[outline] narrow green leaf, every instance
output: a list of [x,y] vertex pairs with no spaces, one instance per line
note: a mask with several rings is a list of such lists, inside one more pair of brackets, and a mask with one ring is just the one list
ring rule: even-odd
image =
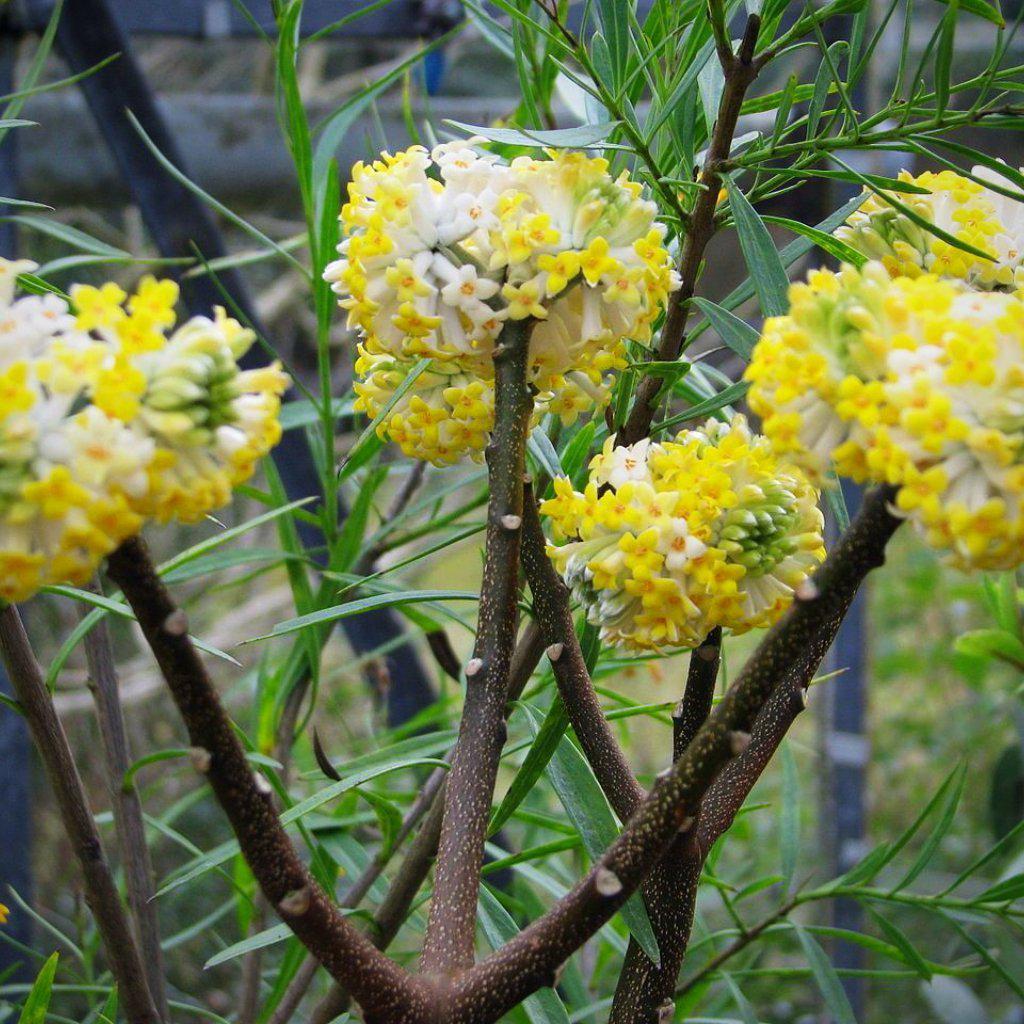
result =
[[53,982],[59,959],[59,954],[55,951],[46,961],[37,976],[19,1015],[18,1024],[45,1024],[50,1001]]
[[763,312],[765,316],[783,315],[788,307],[788,280],[784,266],[770,234],[761,218],[751,205],[742,191],[729,176],[725,176],[725,183],[741,247]]
[[936,97],[936,119],[940,119],[948,106],[956,28],[959,14],[959,0],[947,0],[947,10],[943,17],[934,64],[934,75],[933,79]]
[[339,482],[345,479],[367,462],[383,444],[377,434],[377,429],[390,415],[392,411],[413,386],[420,375],[427,370],[431,361],[427,359],[420,359],[373,419],[362,432],[344,459],[338,471]]
[[[596,860],[615,839],[619,831],[610,807],[587,761],[568,737],[562,736],[548,765],[546,772],[570,820],[578,832],[591,859]],[[630,931],[652,963],[660,964],[660,953],[655,935],[641,898],[635,893],[623,906],[620,912]],[[524,703],[533,733],[537,735],[543,722],[539,711]]]
[[555,752],[568,726],[568,718],[560,698],[556,695],[535,735],[526,757],[509,787],[500,805],[493,814],[488,827],[488,835],[492,835],[500,829],[536,785]]
[[965,764],[958,767],[949,778],[949,784],[939,806],[938,819],[914,863],[901,880],[889,892],[896,893],[910,885],[926,867],[953,823],[967,778],[967,768]]
[[749,361],[753,349],[760,336],[757,330],[728,310],[709,300],[702,297],[697,297],[692,301],[706,316],[724,343],[745,361]]
[[[518,934],[519,930],[515,922],[486,884],[480,887],[478,902],[479,923],[487,942],[493,950],[497,950]],[[538,990],[522,1002],[522,1006],[531,1024],[568,1024],[569,1017],[557,993],[551,988],[546,987]]]
[[718,412],[742,398],[749,389],[749,383],[745,381],[739,381],[725,388],[715,396],[692,406],[683,412],[669,418],[654,427],[655,431],[669,428],[685,422],[704,418]]
[[203,966],[203,970],[208,970],[236,958],[257,950],[262,949],[286,940],[294,934],[286,924],[278,924],[238,942],[234,943],[208,959]]
[[791,923],[803,949],[807,963],[822,995],[825,1004],[835,1024],[857,1024],[855,1016],[835,969],[819,944],[807,930],[794,922]]
[[285,635],[315,626],[333,622],[379,608],[396,607],[428,601],[479,601],[479,595],[471,591],[426,590],[422,591],[413,590],[380,594],[325,608],[277,624],[271,632],[243,641],[247,644]]
[[933,972],[927,962],[902,931],[869,904],[867,904],[868,912],[879,927],[883,935],[902,955],[904,960],[926,981],[930,981],[933,976]]
[[574,148],[581,149],[593,147],[607,138],[619,126],[619,122],[614,121],[563,129],[546,130],[510,129],[475,126],[452,120],[446,120],[445,124],[471,135],[480,136],[496,143],[534,148]]

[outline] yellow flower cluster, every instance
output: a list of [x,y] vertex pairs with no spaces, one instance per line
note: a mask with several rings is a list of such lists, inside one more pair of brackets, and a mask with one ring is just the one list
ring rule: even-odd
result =
[[541,511],[551,519],[555,538],[567,542],[549,545],[549,555],[605,641],[638,650],[696,646],[716,625],[739,632],[772,623],[791,602],[794,591],[824,557],[821,516],[816,491],[799,468],[779,460],[764,437],[752,433],[742,415],[727,424],[709,420],[702,429],[683,431],[672,441],[615,447],[613,437],[591,463],[588,484],[581,494],[565,478],[555,480],[555,497],[543,503]]
[[509,165],[475,149],[471,140],[438,146],[429,153],[419,146],[355,168],[341,219],[346,237],[325,273],[362,340],[355,387],[358,407],[374,415],[390,397],[389,382],[405,380],[418,359],[430,358],[431,366],[380,429],[381,435],[397,441],[408,454],[442,465],[480,451],[486,441],[490,412],[457,415],[445,389],[479,383],[467,400],[493,409],[493,348],[505,320],[536,318],[530,344],[530,383],[536,393],[538,412],[553,412],[569,424],[581,413],[607,404],[613,372],[625,366],[625,340],[649,341],[652,324],[677,282],[654,206],[625,172],[613,180],[606,161],[568,152],[549,152],[546,159],[518,158]]
[[[857,213],[850,218],[848,225],[837,230],[837,237],[868,257],[882,262],[893,276],[915,277],[927,272],[960,279],[981,290],[1008,289],[1024,286],[1024,203],[953,171],[945,170],[938,173],[927,172],[915,177],[904,171],[899,174],[900,180],[929,190],[929,194],[901,194],[895,198],[952,237],[987,255],[988,259],[959,248],[920,227],[905,214],[871,192]],[[1018,193],[1020,189],[1006,177],[986,167],[974,167],[971,174],[1005,190]]]
[[1024,561],[1024,293],[977,292],[962,281],[926,275],[891,279],[881,263],[868,263],[862,270],[818,271],[791,289],[791,313],[768,321],[748,369],[751,408],[763,417],[763,427],[778,452],[799,462],[819,482],[832,460],[838,472],[860,481],[886,482],[897,487],[898,512],[909,517],[931,546],[949,553],[954,563],[966,568],[1012,568]]
[[215,321],[196,317],[168,335],[175,322],[176,285],[147,278],[130,298],[116,285],[73,287],[74,310],[55,294],[14,297],[17,274],[35,268],[29,261],[0,261],[0,600],[23,601],[44,585],[61,582],[85,583],[106,554],[139,530],[146,516],[192,520],[229,499],[231,486],[250,475],[256,462],[277,440],[279,396],[288,381],[278,368],[240,373],[235,359],[250,345],[251,335],[220,313]]

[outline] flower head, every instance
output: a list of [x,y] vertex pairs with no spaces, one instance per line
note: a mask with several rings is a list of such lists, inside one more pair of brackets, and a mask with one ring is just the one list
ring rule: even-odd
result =
[[[0,600],[23,601],[47,584],[67,582],[82,584],[90,578],[102,558],[141,526],[142,520],[134,505],[146,490],[154,443],[87,401],[87,390],[102,361],[95,342],[81,330],[63,300],[53,295],[15,298],[14,287],[0,291]],[[35,266],[24,261],[0,261],[0,279],[13,283],[18,273]]]
[[673,440],[616,447],[612,438],[591,464],[589,481],[581,494],[566,479],[555,480],[555,497],[541,505],[560,541],[548,549],[554,562],[604,640],[634,649],[694,647],[717,625],[739,632],[772,623],[791,602],[794,590],[824,556],[821,514],[816,505],[817,493],[797,467],[778,461],[766,439],[751,432],[741,415],[728,424],[710,421],[701,429],[683,431]]
[[[900,194],[899,200],[948,235],[985,254],[988,258],[966,251],[923,229],[904,213],[873,193],[836,236],[872,259],[880,260],[893,276],[918,276],[924,272],[958,278],[981,290],[1016,288],[1024,284],[1024,203],[948,169],[936,173],[927,172],[915,177],[904,171],[899,175],[900,180],[928,190],[928,194]],[[1009,178],[988,167],[973,167],[972,175],[1006,190],[1019,191]]]
[[506,165],[474,148],[481,139],[439,146],[429,153],[419,146],[355,168],[341,219],[347,236],[339,247],[341,257],[324,272],[362,338],[363,363],[372,356],[409,366],[426,356],[441,374],[478,376],[485,383],[492,375],[485,369],[504,321],[532,318],[529,375],[540,405],[570,421],[581,412],[607,403],[613,372],[625,367],[625,340],[648,341],[653,322],[677,281],[663,242],[665,229],[654,221],[656,210],[625,173],[613,180],[604,161],[575,153],[549,153],[545,159],[520,158]]
[[948,553],[953,562],[967,568],[1013,568],[1024,560],[1024,295],[973,291],[965,282],[928,275],[887,281],[882,264],[870,263],[860,271],[845,267],[837,276],[819,272],[807,286],[794,286],[792,314],[768,321],[749,368],[751,407],[763,417],[764,430],[776,448],[821,478],[831,458],[839,472],[861,481],[884,482],[897,487],[896,510],[911,519],[929,544]]
[[[174,518],[188,523],[229,501],[232,488],[251,476],[259,459],[270,451],[280,438],[279,407],[289,381],[277,363],[255,370],[241,370],[237,362],[254,341],[254,335],[218,308],[213,318],[196,316],[172,330],[175,320],[173,305],[178,290],[168,282],[145,278],[132,296],[121,296],[122,318],[107,314],[108,324],[92,326],[106,352],[87,392],[98,409],[129,425],[155,445],[149,485],[134,503],[140,512],[163,521]],[[122,326],[141,318],[151,336],[144,345],[126,337]]]

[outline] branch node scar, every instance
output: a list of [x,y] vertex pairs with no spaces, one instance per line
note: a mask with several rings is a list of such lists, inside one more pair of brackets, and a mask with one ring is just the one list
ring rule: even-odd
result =
[[210,751],[202,747],[191,747],[188,754],[192,767],[197,773],[205,775],[209,772],[212,762],[212,755]]
[[618,876],[610,869],[603,865],[599,865],[595,873],[595,887],[598,893],[606,897],[613,897],[617,895],[622,891],[623,887],[622,883]]
[[729,733],[730,748],[733,756],[739,756],[749,747],[751,740],[751,736],[749,732],[739,730],[735,730]]
[[671,999],[667,999],[659,1005],[657,1009],[657,1018],[658,1024],[670,1024],[674,1016],[675,1010],[675,1002]]
[[820,595],[819,588],[811,578],[807,578],[798,585],[795,590],[795,595],[798,601],[809,602],[817,599]]
[[189,625],[186,613],[180,609],[176,609],[167,616],[162,625],[163,631],[169,635],[177,637],[184,636],[188,631]]
[[518,530],[521,526],[522,522],[521,516],[513,514],[507,514],[502,516],[500,521],[503,528],[510,531]]
[[268,796],[273,792],[271,784],[261,772],[254,772],[254,782],[257,790],[261,795]]
[[465,675],[467,678],[471,678],[477,675],[483,667],[483,660],[477,657],[473,657],[467,663],[465,669]]
[[304,915],[309,909],[311,904],[311,888],[307,885],[298,889],[288,892],[278,904],[279,911],[286,916],[296,917]]
[[550,645],[546,648],[546,654],[551,662],[557,662],[561,657],[564,651],[564,644],[560,642],[557,642]]

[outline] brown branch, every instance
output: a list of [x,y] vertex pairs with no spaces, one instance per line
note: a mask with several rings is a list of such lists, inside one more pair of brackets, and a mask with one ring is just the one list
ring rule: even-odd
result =
[[729,762],[717,777],[701,803],[693,829],[683,844],[677,841],[662,860],[644,891],[661,953],[661,965],[653,965],[633,941],[617,986],[611,1022],[656,1021],[658,1008],[669,1006],[689,940],[702,865],[717,839],[727,831],[796,718],[806,707],[806,690],[825,652],[832,643],[854,595],[849,591],[823,623],[814,643],[798,653],[785,668],[780,684],[759,713],[752,729],[750,743],[741,755]]
[[690,653],[687,681],[683,697],[673,714],[673,760],[677,760],[685,751],[707,718],[711,710],[721,655],[722,629],[716,626],[708,634],[699,646]]
[[[134,783],[125,781],[132,762],[119,695],[119,684],[107,619],[102,617],[87,634],[83,642],[89,673],[89,687],[93,696],[99,727],[108,787],[121,857],[124,868],[128,901],[150,993],[163,1021],[170,1019],[164,983],[163,962],[156,904],[154,900],[153,874],[141,803]],[[91,589],[101,594],[100,581],[94,580]],[[91,610],[82,605],[80,617],[85,618]]]
[[[382,951],[389,946],[407,917],[413,902],[427,876],[436,854],[441,828],[447,773],[447,769],[437,769],[430,777],[408,813],[406,820],[418,809],[429,813],[372,920],[371,937]],[[524,628],[512,658],[506,709],[520,696],[542,655],[545,646],[538,626],[531,621]],[[313,1012],[310,1024],[328,1024],[343,1012],[348,1004],[348,995],[342,987],[335,984]],[[288,1013],[283,1002],[268,1024],[287,1024],[314,975],[310,973],[297,995],[291,989]],[[292,989],[299,986],[301,979],[296,977]],[[453,751],[449,751],[445,758],[450,761]],[[344,905],[351,905],[347,895]]]
[[478,630],[473,655],[466,667],[466,694],[458,741],[448,782],[435,878],[422,959],[423,972],[436,975],[454,974],[473,965],[478,893],[485,837],[501,753],[506,736],[505,710],[511,661],[516,638],[526,436],[534,401],[526,383],[532,319],[505,322],[494,353],[495,379],[495,422],[486,452],[490,491]]
[[[670,1015],[672,988],[688,944],[696,903],[697,890],[704,858],[696,841],[695,822],[701,818],[701,810],[696,808],[688,827],[677,836],[641,888],[659,948],[660,964],[653,963],[635,940],[631,937],[624,963],[617,982],[609,1024],[635,1024],[646,1020],[652,1024]],[[711,712],[721,652],[721,629],[716,627],[691,654],[684,694],[673,715],[673,760],[679,760]],[[710,797],[705,796],[702,808]]]
[[344,916],[306,870],[273,808],[269,783],[252,770],[212,682],[187,633],[187,621],[157,575],[143,541],[136,539],[124,543],[108,560],[108,573],[122,590],[138,620],[185,723],[195,754],[195,763],[204,772],[233,829],[245,858],[265,897],[304,944],[336,979],[347,985],[369,1020],[405,1024],[431,1020],[434,993],[381,954]]
[[[690,308],[707,246],[716,231],[715,215],[722,182],[721,173],[723,163],[728,159],[746,91],[756,78],[761,65],[752,59],[761,21],[756,14],[748,18],[745,32],[737,55],[721,53],[725,81],[715,124],[698,181],[703,187],[696,198],[682,246],[678,268],[682,286],[672,295],[661,334],[659,348],[652,358],[659,361],[677,360],[682,348]],[[661,378],[648,374],[639,382],[631,411],[618,436],[618,443],[625,446],[648,436],[661,388]]]
[[547,652],[568,718],[582,746],[585,755],[616,814],[624,822],[632,817],[647,793],[637,780],[621,747],[610,729],[593,686],[578,640],[571,610],[569,590],[547,556],[545,539],[531,488],[527,485],[524,503],[522,562],[531,589],[534,615],[547,645]]
[[0,610],[0,653],[22,712],[32,734],[49,782],[57,800],[61,821],[83,873],[85,896],[99,931],[112,974],[118,986],[120,1003],[130,1024],[159,1024],[160,1018],[147,985],[143,960],[111,873],[74,759],[17,609],[6,604]]
[[879,488],[868,496],[854,523],[787,613],[768,633],[681,758],[657,781],[636,814],[593,867],[590,873],[550,910],[505,945],[453,983],[447,1024],[479,1022],[496,1018],[542,986],[551,984],[558,966],[612,916],[652,870],[724,766],[749,744],[749,729],[793,661],[805,654],[816,664],[824,654],[831,639],[823,635],[832,619],[842,613],[866,575],[884,561],[885,544],[900,523],[887,509],[893,495],[891,488]]

